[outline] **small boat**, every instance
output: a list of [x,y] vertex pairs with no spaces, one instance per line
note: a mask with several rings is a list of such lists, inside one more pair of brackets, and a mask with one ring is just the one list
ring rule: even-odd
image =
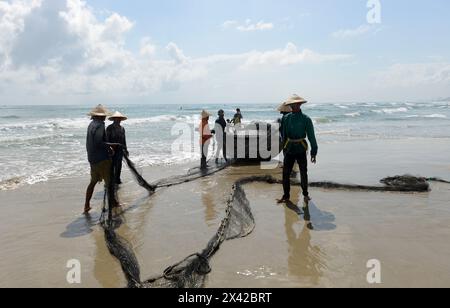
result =
[[227,157],[235,160],[238,162],[253,162],[270,161],[279,155],[282,150],[278,126],[269,123],[261,122],[255,122],[247,125],[229,126],[227,129],[227,138],[226,147]]

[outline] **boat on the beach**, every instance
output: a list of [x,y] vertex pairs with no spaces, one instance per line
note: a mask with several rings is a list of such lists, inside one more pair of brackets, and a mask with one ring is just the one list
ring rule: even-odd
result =
[[238,162],[251,162],[270,161],[279,155],[282,150],[278,125],[262,122],[254,122],[250,124],[234,126],[228,127],[227,132],[227,148],[226,146],[227,158],[233,159]]

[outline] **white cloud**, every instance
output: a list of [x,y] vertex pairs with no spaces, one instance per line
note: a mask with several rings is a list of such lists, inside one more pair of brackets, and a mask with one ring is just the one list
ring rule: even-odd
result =
[[421,63],[399,64],[392,65],[388,69],[377,74],[376,77],[378,86],[387,87],[414,87],[432,85],[438,85],[438,84],[450,86],[450,63],[446,62],[432,62],[428,63]]
[[258,23],[253,23],[252,20],[248,19],[243,23],[241,23],[237,21],[233,20],[225,21],[222,26],[225,29],[233,28],[239,31],[243,32],[247,32],[262,31],[271,30],[274,28],[274,24],[262,21],[256,22]]
[[11,50],[17,36],[24,31],[25,23],[25,18],[35,9],[41,5],[41,0],[30,0],[28,1],[14,1],[12,2],[0,1],[0,69],[3,65],[7,65],[10,61],[9,57],[11,52]]
[[353,29],[342,29],[332,33],[332,37],[336,38],[337,39],[348,39],[363,36],[363,35],[377,31],[377,27],[372,25],[365,24]]
[[234,20],[227,20],[229,21],[225,21],[222,25],[222,26],[224,29],[228,29],[234,27],[235,27],[240,23]]
[[151,40],[149,37],[145,37],[141,39],[140,46],[140,55],[144,57],[152,57],[155,55],[156,51],[156,46],[152,44]]
[[[217,77],[229,73],[239,77],[243,69],[256,72],[260,66],[286,66],[304,63],[320,63],[326,61],[337,61],[347,59],[347,55],[326,55],[317,53],[308,49],[300,50],[291,42],[285,48],[263,51],[255,51],[233,54],[217,54],[194,58],[187,56],[181,48],[172,42],[162,49],[157,48],[147,36],[141,39],[140,49],[136,52],[129,50],[125,44],[127,35],[133,27],[134,23],[124,16],[111,12],[101,18],[83,1],[79,0],[15,0],[11,2],[0,1],[0,99],[7,96],[24,95],[49,99],[56,96],[64,97],[83,95],[90,97],[98,97],[102,95],[116,96],[145,96],[161,91],[174,91],[187,84]],[[156,50],[160,50],[165,54],[158,59]],[[265,28],[263,24],[253,26]],[[246,26],[252,26],[250,20]]]
[[184,54],[184,52],[174,43],[172,42],[168,44],[168,45],[166,48],[168,52],[172,59],[176,61],[177,64],[183,64],[188,62],[189,60]]
[[270,51],[262,52],[255,51],[248,54],[244,67],[247,68],[262,65],[291,65],[301,63],[320,63],[330,61],[343,60],[351,58],[351,55],[342,55],[338,54],[326,55],[320,54],[308,49],[306,49],[299,51],[296,45],[292,43],[288,43],[284,49],[278,49]]

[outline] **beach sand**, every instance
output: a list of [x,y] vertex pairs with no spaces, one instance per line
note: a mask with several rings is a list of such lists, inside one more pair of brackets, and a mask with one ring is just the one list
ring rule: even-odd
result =
[[[432,182],[432,191],[428,193],[382,193],[311,189],[312,203],[310,207],[311,221],[315,230],[308,230],[302,215],[274,201],[283,194],[281,185],[247,184],[245,190],[256,220],[256,229],[246,238],[225,242],[211,261],[212,272],[208,276],[205,287],[374,287],[366,282],[368,260],[377,259],[382,263],[382,283],[378,287],[450,287],[450,185]],[[88,178],[68,178],[0,192],[1,207],[0,226],[0,287],[125,287],[126,283],[119,263],[109,254],[98,220],[103,197],[102,188],[98,187],[93,204],[94,210],[89,220],[81,215]],[[182,185],[160,190],[151,198],[135,184],[127,171],[124,184],[120,192],[120,200],[126,205],[125,222],[117,232],[131,243],[140,263],[142,280],[160,275],[165,268],[204,248],[219,226],[233,182],[242,177],[270,174],[281,178],[281,169],[262,170],[257,166],[234,166],[209,177]],[[407,173],[429,177],[434,176],[450,179],[450,139],[382,140],[380,141],[355,141],[321,145],[318,165],[310,167],[310,180],[327,180],[346,183],[375,184],[383,177]],[[146,167],[143,175],[150,181],[185,173],[190,166]],[[66,280],[67,260],[78,259],[82,267],[81,285],[69,285]],[[297,202],[300,189],[296,186],[292,194]]]

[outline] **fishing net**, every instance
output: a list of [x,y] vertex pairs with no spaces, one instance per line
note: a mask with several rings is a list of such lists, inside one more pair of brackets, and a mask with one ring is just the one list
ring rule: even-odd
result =
[[124,154],[124,159],[132,174],[135,178],[138,184],[142,187],[146,189],[150,194],[154,193],[157,187],[148,183],[138,171],[135,165],[130,159],[126,152]]
[[310,187],[318,188],[331,189],[339,189],[356,191],[357,190],[369,191],[388,192],[426,192],[430,190],[430,186],[426,179],[418,177],[407,175],[402,176],[390,177],[383,179],[380,182],[385,186],[373,186],[363,185],[345,184],[330,182],[314,182],[309,184]]
[[139,185],[148,191],[151,195],[159,188],[165,188],[190,182],[204,177],[209,176],[222,170],[226,168],[233,163],[230,161],[220,164],[216,164],[212,167],[209,167],[205,169],[197,168],[193,168],[185,175],[170,177],[165,179],[159,180],[151,184],[148,183],[137,169],[135,165],[130,159],[128,155],[124,155],[124,159],[128,166],[132,174],[136,180]]
[[[199,288],[204,287],[206,278],[211,271],[209,262],[225,241],[246,237],[255,229],[255,220],[251,210],[250,203],[247,198],[243,187],[247,184],[257,182],[272,184],[282,184],[281,180],[268,175],[247,177],[239,180],[234,183],[226,208],[225,215],[217,231],[212,237],[203,250],[188,256],[179,262],[167,268],[161,275],[142,281],[140,275],[140,267],[131,245],[127,240],[120,236],[115,231],[123,222],[119,215],[115,216],[108,216],[108,220],[104,219],[101,224],[104,229],[107,246],[111,254],[119,261],[130,288]],[[342,184],[330,182],[320,182],[310,183],[310,187],[317,187],[327,189],[336,189],[378,191],[416,192],[427,192],[430,188],[427,180],[432,180],[448,182],[437,178],[427,179],[407,175],[387,178],[380,181],[385,186],[371,186]],[[152,194],[159,188],[182,184],[204,177],[209,176],[226,168],[231,164],[224,164],[205,170],[193,169],[186,175],[173,177],[150,184],[145,180],[128,157],[125,159],[131,171],[139,184]],[[298,181],[293,180],[292,185],[299,185]],[[110,195],[114,197],[114,186]],[[108,198],[109,203],[113,199]]]

